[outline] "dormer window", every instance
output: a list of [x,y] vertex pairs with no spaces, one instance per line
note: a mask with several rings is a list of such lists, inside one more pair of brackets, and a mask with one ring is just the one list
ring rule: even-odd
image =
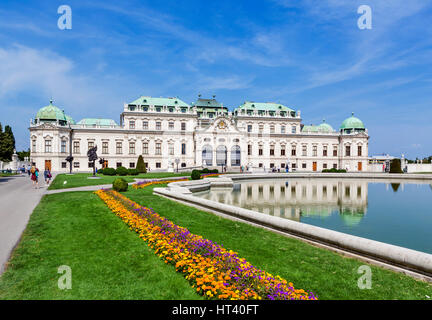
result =
[[144,106],[143,109],[143,111],[148,111],[148,106]]

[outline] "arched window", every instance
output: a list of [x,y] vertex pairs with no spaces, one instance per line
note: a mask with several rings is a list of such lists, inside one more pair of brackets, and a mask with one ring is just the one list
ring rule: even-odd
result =
[[227,163],[227,149],[225,146],[221,145],[217,147],[216,154],[216,163],[218,166],[221,165],[226,165]]
[[241,151],[240,146],[236,145],[231,148],[231,166],[240,166],[241,160]]
[[211,166],[214,164],[212,163],[213,157],[213,151],[211,146],[209,145],[205,145],[202,150],[202,162],[204,166]]

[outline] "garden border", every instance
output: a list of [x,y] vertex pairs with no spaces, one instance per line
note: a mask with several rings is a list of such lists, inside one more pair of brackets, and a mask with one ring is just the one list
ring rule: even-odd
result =
[[432,283],[432,255],[427,253],[347,234],[278,217],[263,215],[257,212],[193,196],[193,192],[207,190],[211,187],[229,187],[233,185],[233,181],[257,179],[284,178],[357,178],[377,179],[432,180],[432,175],[402,174],[339,173],[291,173],[285,174],[273,173],[271,174],[230,174],[217,178],[194,181],[183,181],[170,183],[166,188],[155,188],[154,193],[189,205],[196,206],[204,210],[228,216],[269,229],[273,231],[298,238],[331,249],[348,253],[369,262],[375,261],[382,265],[386,265],[395,271],[403,272]]

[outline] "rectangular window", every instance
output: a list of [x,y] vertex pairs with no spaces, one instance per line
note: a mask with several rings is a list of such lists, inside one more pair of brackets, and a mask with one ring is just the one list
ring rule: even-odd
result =
[[52,141],[50,140],[45,140],[45,153],[51,153],[52,151]]
[[273,133],[271,134],[275,133],[275,127],[276,126],[272,125],[270,127],[270,133]]
[[323,156],[326,157],[327,155],[327,153],[328,149],[327,151],[328,147],[327,146],[323,146]]
[[116,164],[116,168],[118,168],[122,166],[122,163],[121,162],[117,162]]
[[274,146],[271,146],[270,149],[270,156],[274,156]]
[[250,132],[248,133],[252,132],[252,125],[248,125],[247,128],[247,132]]
[[323,169],[327,169],[327,163],[323,163]]
[[108,154],[108,142],[102,142],[102,154]]
[[313,156],[317,156],[317,146],[313,146]]
[[156,168],[161,168],[161,163],[160,162],[156,162]]
[[181,130],[184,131],[186,130],[186,124],[187,123],[183,122],[181,124]]
[[174,122],[169,122],[169,130],[174,130]]
[[292,163],[292,169],[296,169],[296,163]]
[[32,152],[36,152],[36,140],[32,140]]
[[62,164],[62,168],[67,168],[67,163],[66,162],[62,162],[61,166]]
[[122,154],[122,142],[116,142],[116,154]]
[[148,121],[143,121],[143,130],[148,130]]
[[333,149],[333,156],[336,157],[337,157],[338,153],[337,146],[334,146]]
[[334,170],[335,169],[337,169],[337,164],[335,162],[333,165]]
[[147,142],[143,142],[143,154],[147,155],[148,153],[148,144]]
[[161,122],[156,122],[156,130],[161,130]]
[[281,146],[280,154],[281,156],[285,156],[286,154],[285,146]]
[[358,156],[362,156],[362,146],[358,146]]
[[291,151],[291,156],[296,156],[296,147],[297,146],[293,145]]
[[248,156],[251,156],[252,154],[252,145],[248,145]]
[[61,151],[62,153],[66,153],[66,140],[62,140],[61,143]]
[[157,155],[161,155],[161,143],[156,143],[155,154]]
[[135,163],[134,162],[130,162],[129,164],[129,168],[133,169],[134,167],[135,169]]
[[350,152],[351,154],[350,150],[350,146],[346,146],[346,150],[345,148],[346,152],[346,156],[350,156]]
[[89,150],[94,147],[94,141],[89,141],[88,144],[88,150]]
[[184,143],[182,143],[181,148],[181,153],[182,155],[186,155],[186,144]]
[[292,126],[291,129],[292,134],[295,134],[296,132],[296,126]]
[[263,133],[264,127],[264,125],[260,124],[259,127],[259,133]]
[[129,142],[129,154],[135,154],[135,142]]
[[79,141],[74,141],[73,144],[73,153],[75,154],[79,154],[80,152],[80,145]]
[[284,134],[285,134],[286,130],[285,132],[286,128],[283,124],[283,126],[281,126],[281,133]]
[[173,144],[169,144],[169,155],[174,155],[174,145]]
[[130,130],[131,129],[135,129],[135,121],[129,121]]
[[302,163],[302,168],[305,169],[307,168],[307,164],[306,163]]
[[263,150],[261,146],[259,149],[259,155],[262,156],[263,154]]
[[78,162],[74,162],[73,165],[74,168],[79,168],[80,167],[80,163]]
[[307,145],[302,145],[302,156],[307,156]]
[[93,168],[93,162],[88,162],[88,168]]

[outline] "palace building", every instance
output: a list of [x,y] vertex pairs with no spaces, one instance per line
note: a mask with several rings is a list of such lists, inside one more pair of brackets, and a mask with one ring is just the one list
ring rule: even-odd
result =
[[142,96],[134,101],[124,104],[119,123],[110,119],[86,118],[76,122],[61,109],[53,105],[51,100],[49,105],[40,109],[30,123],[31,161],[35,162],[39,169],[48,168],[56,172],[69,172],[69,165],[65,158],[73,156],[72,167],[73,172],[88,172],[94,170],[88,160],[87,151],[97,145],[97,156],[105,161],[102,166],[97,161],[97,167],[118,167],[135,168],[139,154],[143,156],[146,166],[152,171],[164,171],[178,168],[184,170],[197,167],[227,167],[227,171],[240,171],[240,167],[247,168],[251,171],[261,171],[276,168],[284,172],[288,166],[288,171],[318,171],[334,168],[356,171],[368,171],[368,133],[362,121],[353,115],[342,122],[339,130],[334,130],[332,126],[324,121],[318,125],[303,125],[301,117],[301,113],[279,103],[245,102],[232,111],[216,100],[214,95],[211,99],[198,98],[191,106],[178,98],[158,98]]

